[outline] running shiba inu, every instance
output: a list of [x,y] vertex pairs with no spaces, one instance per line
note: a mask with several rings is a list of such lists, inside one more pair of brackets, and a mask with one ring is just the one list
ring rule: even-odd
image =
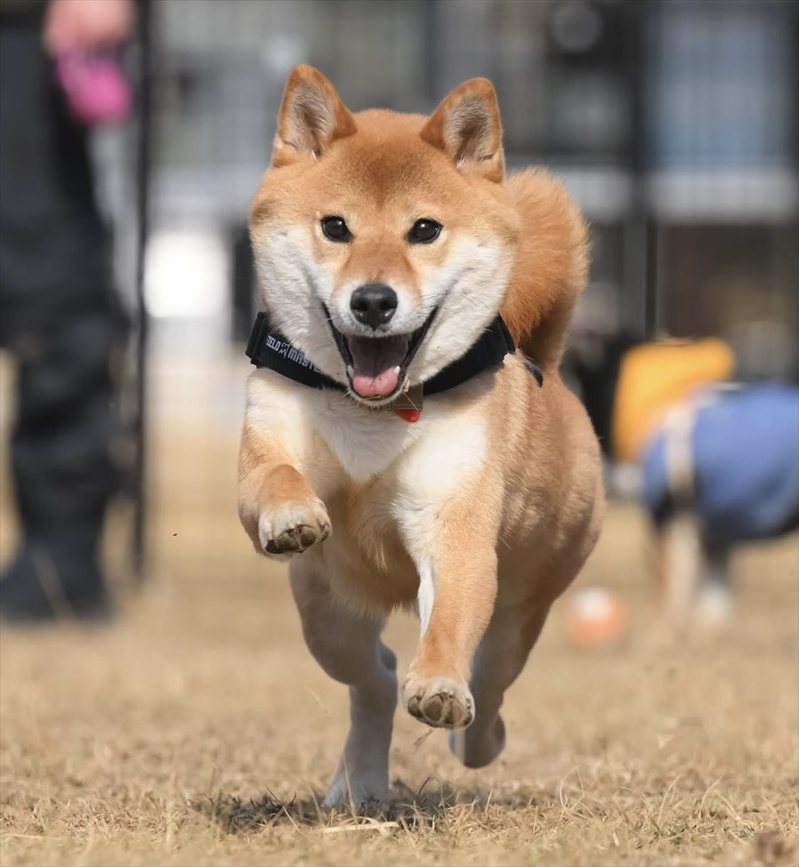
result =
[[328,674],[350,687],[351,729],[325,804],[356,806],[388,796],[388,754],[397,695],[394,654],[379,639],[386,616],[395,606],[418,606],[421,640],[402,684],[401,701],[411,714],[428,725],[452,728],[451,746],[468,767],[484,766],[500,754],[506,737],[499,711],[504,691],[519,674],[554,600],[575,576],[597,540],[603,507],[599,451],[588,417],[557,374],[564,330],[587,273],[586,232],[580,215],[558,183],[542,171],[526,171],[505,180],[498,103],[491,82],[476,78],[461,85],[428,117],[375,110],[351,114],[322,73],[299,65],[287,81],[270,168],[255,198],[251,215],[251,236],[267,313],[260,316],[247,350],[259,368],[250,378],[240,463],[240,517],[258,552],[291,556],[291,582],[309,649]]

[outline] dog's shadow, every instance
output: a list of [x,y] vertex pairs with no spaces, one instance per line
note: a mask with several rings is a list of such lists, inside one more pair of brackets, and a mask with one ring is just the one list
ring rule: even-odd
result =
[[233,794],[223,793],[192,801],[191,806],[208,819],[217,824],[225,834],[251,834],[277,824],[288,823],[296,826],[333,828],[342,825],[365,822],[375,823],[380,827],[396,827],[411,831],[435,826],[443,817],[461,810],[486,809],[489,804],[511,808],[530,806],[530,799],[517,797],[497,798],[487,793],[458,791],[445,786],[432,787],[430,779],[417,792],[399,780],[395,780],[392,789],[392,799],[388,802],[369,802],[361,805],[358,810],[324,808],[316,798],[281,800],[270,791],[258,798],[245,800]]

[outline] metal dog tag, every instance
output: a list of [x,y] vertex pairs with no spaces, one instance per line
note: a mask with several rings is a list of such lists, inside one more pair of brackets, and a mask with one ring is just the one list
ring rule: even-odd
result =
[[422,385],[416,385],[405,389],[391,405],[391,410],[416,410],[421,413],[423,406],[423,389]]
[[412,423],[419,421],[422,412],[423,402],[423,389],[420,384],[411,388],[404,389],[400,396],[389,406],[392,412],[407,422]]

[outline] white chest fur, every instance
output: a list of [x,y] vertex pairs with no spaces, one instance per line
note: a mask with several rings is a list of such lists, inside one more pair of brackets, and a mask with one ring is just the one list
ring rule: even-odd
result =
[[388,409],[370,410],[357,405],[348,397],[331,392],[315,392],[310,397],[308,408],[310,422],[337,459],[344,473],[355,482],[364,482],[385,472],[403,453],[423,436],[427,420],[411,425]]
[[349,398],[333,393],[315,392],[312,397],[313,404],[308,407],[311,423],[338,460],[344,473],[356,482],[364,482],[376,476],[388,473],[396,480],[398,498],[403,498],[413,492],[423,501],[434,502],[447,495],[463,476],[481,463],[485,448],[485,426],[475,412],[453,411],[452,403],[439,399],[428,402],[418,423],[408,423],[389,409],[370,411],[352,404]]
[[[390,474],[396,484],[398,497],[433,502],[449,493],[465,475],[480,465],[486,449],[486,423],[475,406],[441,397],[428,401],[418,422],[409,423],[388,409],[372,411],[357,405],[348,397],[331,391],[319,391],[299,386],[268,370],[258,370],[249,380],[248,420],[262,436],[274,437],[295,454],[303,471],[316,463],[313,444],[315,437],[321,438],[345,475],[354,482],[365,482],[379,475]],[[331,466],[323,475],[330,477]]]

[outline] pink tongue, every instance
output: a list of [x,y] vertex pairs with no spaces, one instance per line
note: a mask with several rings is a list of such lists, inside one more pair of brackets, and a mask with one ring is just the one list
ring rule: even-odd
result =
[[395,367],[390,370],[386,370],[374,377],[366,375],[355,373],[352,378],[352,385],[354,390],[362,397],[384,397],[389,395],[397,388],[398,380],[398,375]]
[[372,398],[387,397],[398,388],[398,368],[404,359],[407,349],[407,337],[377,338],[366,338],[348,337],[348,344],[352,358],[352,387],[361,397]]

